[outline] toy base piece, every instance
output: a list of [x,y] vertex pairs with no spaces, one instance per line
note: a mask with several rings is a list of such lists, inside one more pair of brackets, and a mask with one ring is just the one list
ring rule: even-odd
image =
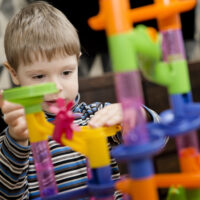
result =
[[174,114],[171,110],[167,110],[161,117],[161,122],[158,124],[151,124],[151,126],[150,128],[152,133],[159,134],[164,134],[165,136],[174,137],[184,134],[190,131],[198,129],[200,126],[200,116],[195,116],[187,117],[187,116],[181,119],[175,119]]
[[[164,138],[162,134],[150,134],[149,142],[141,145],[135,145],[131,146],[127,145],[121,145],[112,150],[111,153],[117,160],[123,161],[127,161],[141,159],[150,157],[154,154],[158,152],[165,144],[165,136]],[[150,133],[151,130],[148,129]]]

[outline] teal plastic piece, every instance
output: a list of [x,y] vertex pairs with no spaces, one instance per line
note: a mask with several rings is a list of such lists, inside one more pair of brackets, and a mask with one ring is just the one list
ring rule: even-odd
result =
[[174,188],[176,187],[171,187],[168,192],[167,200],[187,200],[186,195],[185,189],[182,187]]
[[4,100],[10,101],[10,102],[22,105],[23,106],[24,106],[26,114],[38,112],[42,111],[41,104],[43,101],[43,97],[44,95],[57,92],[58,90],[55,83],[44,83],[46,84],[42,84],[30,86],[18,87],[6,90],[3,92],[3,96]]

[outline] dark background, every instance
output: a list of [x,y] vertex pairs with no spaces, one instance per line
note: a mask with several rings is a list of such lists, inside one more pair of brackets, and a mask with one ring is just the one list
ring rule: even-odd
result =
[[[89,18],[97,14],[99,9],[98,2],[98,0],[69,0],[65,1],[61,0],[49,0],[48,2],[50,3],[62,11],[69,19],[77,29],[79,34],[83,50],[90,54],[93,54],[97,52],[103,52],[107,51],[107,47],[105,34],[104,31],[94,31],[90,29],[87,23],[88,18]],[[181,14],[182,23],[182,27],[184,40],[193,39],[194,31],[194,10]],[[136,1],[130,0],[131,6],[133,8],[134,8],[150,4],[154,3],[153,2],[152,0],[138,0]],[[143,23],[143,24],[157,28],[155,19],[150,21],[146,22]]]

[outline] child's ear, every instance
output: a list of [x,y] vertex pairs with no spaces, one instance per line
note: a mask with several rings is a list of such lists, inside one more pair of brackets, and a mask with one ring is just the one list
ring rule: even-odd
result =
[[12,68],[8,62],[4,62],[3,64],[8,70],[11,76],[12,80],[15,85],[19,85],[20,83],[18,78],[17,75],[16,71]]

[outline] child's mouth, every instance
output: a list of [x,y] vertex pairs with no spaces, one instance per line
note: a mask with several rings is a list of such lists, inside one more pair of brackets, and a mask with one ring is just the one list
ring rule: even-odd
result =
[[49,106],[55,105],[56,104],[56,100],[52,100],[50,101],[45,101],[45,103]]

